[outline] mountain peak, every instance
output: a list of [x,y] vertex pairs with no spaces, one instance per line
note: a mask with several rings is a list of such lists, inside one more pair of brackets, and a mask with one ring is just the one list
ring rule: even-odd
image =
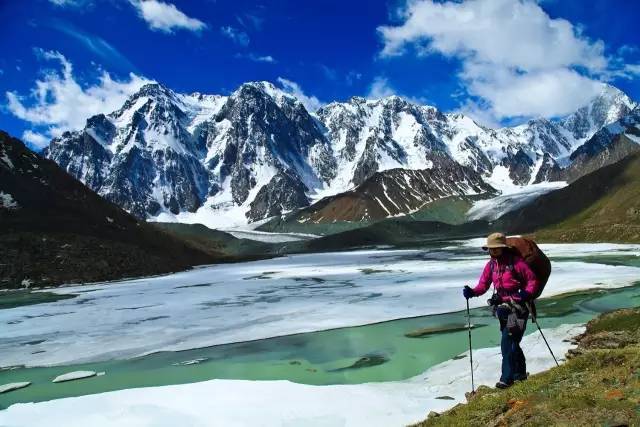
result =
[[142,85],[139,90],[133,94],[130,98],[139,98],[145,96],[152,97],[167,96],[171,96],[175,93],[173,91],[162,84],[157,82],[152,82]]
[[619,89],[609,84],[602,84],[602,88],[600,93],[591,99],[591,101],[560,121],[560,125],[565,129],[571,133],[573,137],[578,143],[582,143],[594,135],[596,131],[605,126],[615,122],[630,112],[637,105],[626,94]]
[[287,92],[268,81],[253,81],[244,83],[235,91],[230,95],[235,98],[238,97],[255,97],[259,93],[263,96],[270,98],[280,107],[286,104],[298,104],[302,105],[299,99],[295,96]]

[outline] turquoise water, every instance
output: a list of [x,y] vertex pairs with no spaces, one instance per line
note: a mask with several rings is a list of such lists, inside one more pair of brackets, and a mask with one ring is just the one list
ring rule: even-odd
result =
[[[343,328],[174,352],[160,352],[133,359],[41,368],[19,368],[0,372],[0,384],[22,381],[32,381],[32,386],[0,396],[0,409],[18,402],[35,402],[129,388],[187,383],[212,379],[233,379],[266,380],[284,379],[306,384],[352,384],[365,382],[402,380],[416,375],[467,350],[467,330],[445,331],[465,326],[466,312],[451,313],[403,319],[356,327]],[[549,328],[568,323],[584,323],[599,313],[618,308],[637,306],[640,301],[640,283],[633,286],[616,290],[584,292],[541,300],[538,305],[540,321],[543,327]],[[496,346],[499,342],[497,323],[487,308],[472,309],[473,337],[474,348]],[[57,375],[76,370],[92,370],[106,375],[72,382],[54,384],[50,381]],[[445,328],[444,332],[428,334],[419,338],[412,338],[405,335],[424,328]],[[534,325],[529,323],[527,333],[537,333]],[[183,364],[195,360],[199,363]]]

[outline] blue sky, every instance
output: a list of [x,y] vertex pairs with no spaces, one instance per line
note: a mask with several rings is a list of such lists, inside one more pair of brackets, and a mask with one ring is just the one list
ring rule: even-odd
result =
[[177,91],[228,94],[247,80],[268,80],[304,97],[311,106],[355,96],[376,97],[396,94],[449,111],[460,110],[488,125],[512,124],[537,116],[556,117],[570,112],[599,90],[599,81],[613,84],[640,101],[640,36],[635,29],[640,3],[626,0],[592,0],[586,8],[584,0],[468,0],[461,2],[421,0],[366,1],[328,0],[317,2],[292,1],[166,0],[28,0],[1,2],[0,70],[0,128],[27,140],[35,148],[44,146],[52,135],[82,126],[87,114],[111,109],[146,80],[156,80]]

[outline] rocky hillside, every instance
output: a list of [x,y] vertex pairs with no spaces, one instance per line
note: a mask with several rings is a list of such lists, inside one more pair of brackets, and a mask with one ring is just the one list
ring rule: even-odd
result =
[[508,389],[502,391],[481,386],[466,404],[461,404],[442,414],[431,413],[428,419],[415,426],[506,426],[535,425],[558,426],[593,425],[623,426],[640,425],[640,315],[640,308],[619,310],[601,315],[588,323],[584,334],[576,338],[578,346],[566,356],[570,359],[561,366],[530,377],[527,381],[517,383]]
[[496,190],[484,182],[479,174],[469,167],[462,166],[445,156],[433,156],[434,168],[421,170],[393,169],[376,173],[352,190],[333,196],[326,197],[308,208],[295,212],[295,221],[302,223],[323,223],[341,221],[353,221],[360,222],[375,221],[416,212],[430,202],[452,196],[479,195],[489,196],[496,194]]
[[[128,99],[120,109],[89,118],[84,129],[66,133],[52,141],[44,154],[99,194],[140,218],[199,221],[213,227],[240,225],[300,209],[331,195],[346,200],[362,189],[355,199],[365,199],[347,215],[340,202],[324,201],[316,211],[323,210],[327,204],[338,203],[338,216],[359,222],[365,209],[389,216],[408,213],[418,208],[417,195],[406,195],[394,171],[400,169],[417,171],[407,184],[417,189],[424,203],[443,197],[484,194],[489,195],[506,187],[564,178],[563,169],[572,162],[572,153],[605,126],[615,122],[629,113],[635,104],[620,91],[605,85],[601,94],[575,113],[559,121],[537,119],[513,128],[489,129],[460,114],[444,114],[434,107],[419,105],[395,96],[372,101],[355,97],[345,102],[333,102],[314,112],[308,112],[299,100],[267,82],[245,83],[229,96],[177,93],[159,84],[147,84]],[[371,180],[380,181],[382,176],[386,182],[396,180],[393,191],[386,191],[389,202],[370,201],[371,192],[381,195],[383,190],[370,188]],[[469,185],[445,183],[441,177],[453,171],[455,177],[463,174]],[[332,222],[337,219],[317,212],[310,216]],[[578,166],[571,174],[578,176],[583,168]]]
[[22,142],[0,131],[0,254],[0,288],[52,285],[70,282],[86,282],[164,273],[185,269],[194,265],[211,263],[224,259],[221,252],[197,250],[181,240],[168,235],[138,219],[99,196],[62,170],[53,162],[43,158],[27,149]]

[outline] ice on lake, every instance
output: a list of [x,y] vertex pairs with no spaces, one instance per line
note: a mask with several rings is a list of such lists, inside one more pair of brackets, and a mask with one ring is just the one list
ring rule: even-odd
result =
[[[448,248],[419,251],[379,250],[299,255],[261,261],[205,267],[165,276],[103,284],[62,288],[54,292],[76,294],[75,298],[0,311],[0,322],[3,326],[3,338],[0,342],[0,366],[23,365],[31,366],[73,363],[131,357],[161,350],[177,350],[305,332],[365,324],[407,317],[456,311],[466,307],[459,291],[464,284],[475,284],[487,257],[473,242],[458,242]],[[543,296],[592,287],[611,287],[628,285],[639,278],[639,268],[572,261],[556,262],[562,257],[592,254],[598,245],[573,246],[567,251],[565,245],[553,245],[546,249],[554,260],[552,277]],[[638,255],[640,249],[633,245],[602,246],[600,252]],[[470,300],[473,306],[485,305],[485,297]]]

